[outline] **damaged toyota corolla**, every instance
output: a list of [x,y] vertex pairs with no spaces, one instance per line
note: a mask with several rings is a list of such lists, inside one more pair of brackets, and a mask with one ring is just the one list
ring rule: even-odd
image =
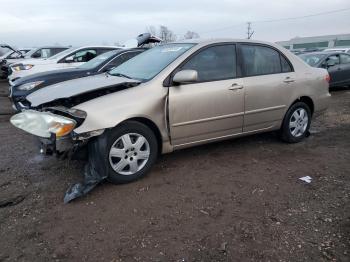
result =
[[102,180],[107,179],[114,183],[127,183],[143,177],[155,162],[158,154],[188,147],[255,133],[279,130],[283,140],[292,143],[298,142],[307,136],[312,117],[326,109],[330,95],[328,91],[329,76],[326,70],[311,67],[285,49],[275,44],[248,40],[193,40],[157,46],[131,59],[105,74],[67,81],[45,87],[27,96],[26,100],[30,109],[11,117],[11,124],[41,138],[42,152],[54,152],[58,155],[71,155],[84,148],[88,149],[88,163],[85,168],[85,183],[72,186],[66,195],[66,202],[87,192]]

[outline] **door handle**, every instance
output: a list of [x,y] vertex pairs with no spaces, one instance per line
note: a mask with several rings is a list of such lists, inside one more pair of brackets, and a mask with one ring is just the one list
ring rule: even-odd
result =
[[289,77],[286,77],[284,81],[282,82],[288,83],[295,82],[295,80]]
[[229,88],[229,90],[233,91],[236,90],[243,89],[243,85],[239,85],[236,83],[232,84]]

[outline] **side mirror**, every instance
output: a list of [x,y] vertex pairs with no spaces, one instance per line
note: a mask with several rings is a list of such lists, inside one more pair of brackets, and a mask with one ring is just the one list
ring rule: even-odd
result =
[[327,67],[330,67],[335,65],[335,61],[333,60],[328,60],[326,63]]
[[70,56],[66,58],[65,61],[65,62],[70,63],[74,62],[74,57],[72,56]]
[[198,72],[195,70],[183,70],[176,73],[173,78],[173,82],[178,83],[192,83],[197,81],[198,79]]

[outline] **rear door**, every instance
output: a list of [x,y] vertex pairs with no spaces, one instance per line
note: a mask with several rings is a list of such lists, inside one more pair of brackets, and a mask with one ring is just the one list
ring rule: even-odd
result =
[[244,103],[244,90],[242,84],[242,80],[238,73],[236,59],[236,45],[228,43],[207,47],[198,51],[189,58],[177,71],[189,69],[198,71],[198,81],[195,83],[183,84],[169,87],[169,119],[172,144],[178,146],[229,136],[242,132]]
[[243,132],[249,132],[273,128],[277,125],[280,125],[282,119],[295,85],[296,77],[291,64],[284,55],[277,50],[267,45],[253,44],[240,44],[240,54],[242,58],[243,84],[245,91],[245,104],[244,125]]

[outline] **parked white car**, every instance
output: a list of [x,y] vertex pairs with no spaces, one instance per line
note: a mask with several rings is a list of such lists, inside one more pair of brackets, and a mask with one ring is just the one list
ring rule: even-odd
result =
[[103,53],[120,48],[115,46],[85,46],[83,47],[73,47],[66,50],[46,59],[28,59],[15,63],[11,64],[8,78],[11,85],[14,81],[22,77],[37,73],[58,69],[73,68],[78,66],[86,62]]
[[33,59],[45,59],[55,55],[63,51],[68,49],[70,47],[48,46],[44,46],[36,48],[22,49],[17,50],[7,45],[6,47],[12,50],[12,54],[7,58],[2,59],[2,61],[0,61],[1,67],[0,77],[3,78],[7,78],[10,71],[9,68],[11,64],[20,63],[24,61],[22,60]]

